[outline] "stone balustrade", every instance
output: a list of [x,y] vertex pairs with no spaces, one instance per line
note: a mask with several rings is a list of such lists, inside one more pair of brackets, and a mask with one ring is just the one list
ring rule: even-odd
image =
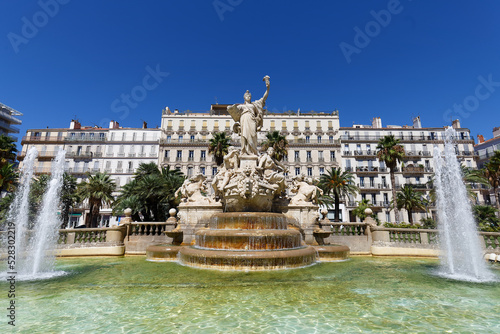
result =
[[146,249],[149,244],[170,244],[173,242],[173,238],[163,233],[171,231],[176,227],[176,224],[165,222],[131,222],[123,225],[126,230],[126,236],[124,242],[127,254],[141,255],[146,254]]
[[94,228],[72,229],[60,229],[59,231],[57,254],[59,256],[77,256],[124,255],[125,249],[124,245],[125,229],[124,227],[113,227],[111,228]]

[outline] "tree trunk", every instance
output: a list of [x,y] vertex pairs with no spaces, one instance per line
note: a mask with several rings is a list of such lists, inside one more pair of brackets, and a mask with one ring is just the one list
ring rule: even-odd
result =
[[496,203],[496,207],[498,210],[497,214],[500,216],[500,200],[498,194],[498,188],[494,188],[493,190],[494,190],[495,199]]
[[392,194],[394,206],[394,210],[396,223],[398,223],[400,222],[399,209],[397,208],[396,201],[396,191],[395,176],[393,168],[390,168],[390,175],[392,190]]
[[340,203],[339,197],[336,193],[334,196],[335,202],[335,208],[334,221],[336,222],[340,222]]
[[410,225],[413,225],[412,210],[408,210],[408,216]]

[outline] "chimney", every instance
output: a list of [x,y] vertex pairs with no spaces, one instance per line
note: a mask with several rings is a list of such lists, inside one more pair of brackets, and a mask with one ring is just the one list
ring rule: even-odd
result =
[[75,120],[71,120],[70,127],[70,129],[81,129],[81,125],[79,121]]
[[111,120],[109,126],[110,129],[118,129],[119,127],[119,123],[113,120]]
[[459,119],[455,119],[457,120],[453,120],[452,123],[452,128],[457,129],[461,128],[460,122]]
[[374,117],[376,118],[372,118],[372,128],[382,128],[382,122],[380,117]]
[[493,128],[493,137],[496,138],[494,137],[499,137],[500,135],[500,127],[497,127]]
[[484,136],[482,135],[477,135],[478,141],[479,143],[483,143],[484,141]]
[[418,117],[413,118],[413,128],[422,128],[421,123],[421,121],[420,116],[416,116]]
[[142,129],[143,127],[143,129],[147,129],[147,122],[145,121],[143,121]]

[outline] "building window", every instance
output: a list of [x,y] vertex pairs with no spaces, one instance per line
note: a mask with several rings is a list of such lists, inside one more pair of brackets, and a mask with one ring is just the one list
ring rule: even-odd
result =
[[168,160],[170,156],[170,152],[169,150],[165,150],[164,153],[164,157],[167,161]]
[[296,176],[300,175],[300,167],[296,167],[295,170],[295,174]]
[[142,141],[146,141],[146,133],[144,133],[146,132],[142,133]]
[[317,142],[320,143],[321,143],[322,139],[322,136],[317,136]]
[[330,143],[334,143],[334,137],[333,136],[329,136],[329,141]]
[[193,142],[195,141],[195,136],[193,135],[190,136],[190,141]]
[[335,159],[335,151],[330,151],[330,161],[334,161]]
[[313,173],[312,167],[308,167],[307,170],[307,174],[308,176],[312,176],[312,171]]
[[203,175],[205,175],[206,171],[206,168],[204,167],[200,167],[200,173]]
[[360,187],[364,187],[364,177],[359,177],[360,185]]
[[390,222],[391,221],[390,218],[390,212],[388,211],[387,210],[385,214],[386,216],[386,222]]
[[167,143],[170,143],[171,141],[171,137],[169,134],[167,137]]
[[310,136],[306,136],[305,138],[305,142],[308,143],[310,143]]
[[183,142],[183,136],[180,135],[178,138],[178,142],[181,143]]
[[176,159],[177,161],[181,161],[182,159],[182,150],[177,150],[177,154]]
[[188,161],[193,161],[194,159],[194,150],[189,150],[188,157]]
[[217,173],[217,167],[212,167],[212,174],[214,177]]
[[310,162],[312,161],[312,155],[311,151],[306,151],[306,153],[307,161]]
[[320,175],[324,174],[325,170],[324,172],[324,167],[320,167],[319,170]]
[[295,161],[300,161],[299,156],[299,151],[294,151],[294,155]]
[[206,152],[207,151],[203,150],[200,152],[201,156],[200,159],[201,161],[205,161],[206,159]]
[[188,167],[187,172],[187,176],[190,177],[193,175],[193,167]]

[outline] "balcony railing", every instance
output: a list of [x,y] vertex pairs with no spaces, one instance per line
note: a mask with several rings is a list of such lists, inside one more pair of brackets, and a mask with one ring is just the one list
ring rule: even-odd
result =
[[90,135],[80,136],[76,135],[74,136],[68,136],[64,138],[65,141],[72,142],[102,142],[106,141],[106,136],[88,136]]

